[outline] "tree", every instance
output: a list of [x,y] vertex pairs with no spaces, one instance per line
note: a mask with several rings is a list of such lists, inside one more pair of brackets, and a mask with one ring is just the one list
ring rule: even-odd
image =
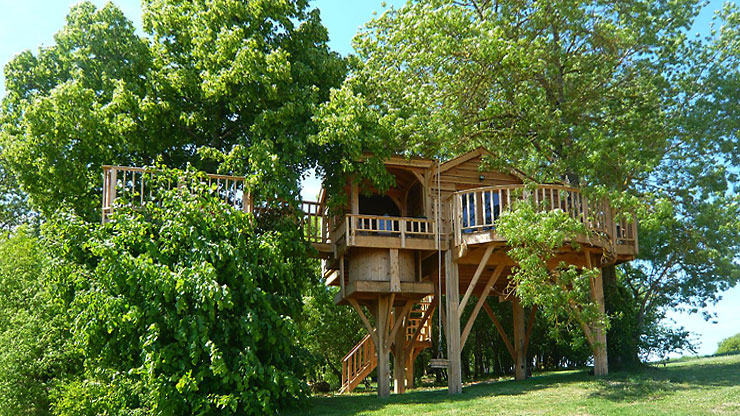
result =
[[154,140],[146,140],[146,126],[136,122],[140,115],[135,104],[146,95],[146,75],[151,62],[147,42],[135,35],[133,26],[116,7],[110,3],[99,11],[90,2],[77,4],[71,10],[64,28],[55,35],[55,45],[40,49],[36,55],[24,50],[6,65],[6,95],[3,99],[0,117],[3,158],[36,209],[47,216],[61,206],[69,206],[90,220],[96,217],[100,198],[100,165],[116,163],[151,163],[159,152],[173,144]]
[[[225,205],[214,187],[206,186],[203,175],[168,172],[151,175],[158,204],[149,203],[139,208],[119,209],[105,225],[90,225],[75,217],[64,217],[49,225],[47,232],[63,272],[55,275],[56,296],[64,300],[71,320],[74,339],[84,355],[84,375],[63,385],[54,405],[60,414],[95,414],[124,411],[166,415],[189,414],[269,414],[300,403],[306,396],[305,384],[298,378],[303,372],[304,351],[299,347],[296,320],[301,312],[301,294],[313,274],[295,217],[286,212],[258,217]],[[165,185],[168,181],[181,183],[180,187],[167,191]]]
[[312,355],[311,365],[307,366],[309,371],[308,378],[313,381],[327,381],[334,387],[338,387],[342,380],[342,360],[345,354],[361,340],[366,331],[363,326],[358,315],[351,309],[334,303],[334,296],[338,290],[327,288],[322,282],[318,282],[309,289],[304,299],[303,316],[299,322],[300,328],[300,342]]
[[715,354],[740,353],[740,333],[735,335],[724,339],[718,344],[718,348]]
[[[379,161],[393,153],[445,158],[482,145],[494,153],[490,168],[516,167],[538,182],[560,181],[581,187],[589,197],[607,196],[622,213],[637,210],[643,260],[635,263],[619,280],[614,266],[604,266],[607,309],[616,319],[611,332],[627,343],[608,352],[614,366],[635,364],[647,331],[660,327],[647,320],[661,318],[663,308],[684,304],[700,305],[716,298],[718,291],[736,284],[739,270],[729,254],[740,249],[735,197],[726,192],[737,179],[728,166],[737,166],[736,107],[737,76],[736,25],[723,25],[723,34],[708,41],[688,40],[686,34],[701,7],[698,1],[660,2],[631,1],[619,2],[566,0],[553,2],[441,1],[411,2],[399,9],[390,8],[355,37],[356,56],[350,76],[315,116],[321,127],[314,140],[342,155],[323,167],[330,186],[338,186],[343,175],[352,173],[375,182],[381,191],[388,184]],[[729,23],[736,22],[739,14],[730,7],[720,17]],[[648,306],[631,313],[622,309],[634,303]],[[367,150],[378,156],[358,164]],[[660,292],[648,291],[643,290],[658,281]],[[650,274],[668,264],[669,273]],[[670,213],[661,209],[672,204]],[[647,273],[631,273],[638,268]]]
[[8,166],[36,209],[47,215],[66,205],[89,221],[97,220],[101,189],[100,166],[104,164],[152,165],[158,162],[183,169],[188,164],[201,169],[249,176],[256,193],[262,187],[266,195],[288,199],[296,194],[301,173],[319,153],[305,139],[312,130],[311,116],[314,106],[328,98],[329,87],[338,85],[344,74],[345,62],[327,48],[328,37],[316,10],[309,11],[307,1],[287,2],[269,0],[237,3],[224,0],[208,2],[145,1],[143,20],[149,39],[137,35],[131,22],[111,3],[100,9],[86,1],[73,7],[62,30],[55,35],[56,45],[39,49],[37,55],[26,50],[6,66],[7,90],[0,115],[2,151]]

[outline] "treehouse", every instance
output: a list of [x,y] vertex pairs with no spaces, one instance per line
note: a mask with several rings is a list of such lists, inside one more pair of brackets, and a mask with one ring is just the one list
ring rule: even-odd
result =
[[[335,303],[351,306],[359,315],[369,334],[343,358],[342,391],[350,391],[377,369],[378,392],[381,397],[390,393],[390,353],[394,358],[394,391],[400,393],[413,386],[413,364],[419,352],[432,346],[431,320],[436,310],[440,314],[447,347],[446,358],[434,362],[447,368],[450,393],[459,393],[462,387],[460,355],[480,311],[484,310],[503,339],[515,365],[515,379],[524,379],[527,373],[527,349],[537,307],[526,312],[512,292],[509,280],[515,262],[507,255],[507,241],[496,232],[496,220],[521,198],[533,199],[541,210],[560,210],[583,224],[588,232],[575,238],[579,248],[567,243],[558,250],[552,264],[562,261],[581,267],[598,267],[633,260],[639,251],[634,215],[616,215],[606,200],[589,200],[578,189],[558,184],[525,185],[525,176],[517,171],[501,172],[483,170],[483,158],[488,152],[480,148],[443,163],[431,160],[393,157],[385,161],[386,170],[395,178],[395,186],[384,192],[348,177],[342,192],[346,193],[348,205],[330,215],[325,205],[327,196],[323,191],[319,201],[303,201],[303,225],[307,238],[322,261],[322,268],[327,285],[339,287]],[[136,168],[108,167],[104,168],[103,217],[112,211],[118,194],[127,187],[144,189],[143,179],[136,180]],[[252,209],[242,178],[210,175],[226,201],[240,209]],[[594,367],[596,375],[607,374],[606,337],[602,330],[594,328],[587,336],[594,352]],[[486,301],[490,297],[512,304],[514,331],[511,339]],[[600,275],[591,280],[591,295],[603,312],[603,288]],[[462,321],[462,313],[469,301],[474,307],[466,322]],[[440,301],[444,294],[444,308]]]

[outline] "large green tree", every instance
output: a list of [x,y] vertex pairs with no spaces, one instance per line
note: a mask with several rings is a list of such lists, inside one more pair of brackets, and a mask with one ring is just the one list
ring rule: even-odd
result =
[[[564,0],[551,2],[466,0],[411,1],[399,9],[391,8],[367,25],[353,41],[357,52],[351,75],[316,116],[321,128],[314,140],[341,155],[322,167],[331,185],[349,171],[386,185],[378,159],[355,164],[367,150],[381,157],[394,153],[439,157],[453,156],[482,145],[494,153],[489,167],[517,167],[539,182],[560,181],[584,188],[590,195],[606,195],[623,211],[635,209],[639,215],[642,258],[619,279],[613,266],[604,267],[608,311],[617,318],[611,333],[628,344],[609,349],[613,365],[632,365],[655,338],[644,336],[666,308],[684,304],[701,305],[716,299],[719,291],[738,282],[738,266],[733,257],[740,246],[736,199],[729,190],[736,179],[728,165],[737,164],[736,109],[737,62],[736,29],[727,29],[709,39],[688,39],[686,35],[701,7],[698,1],[598,1]],[[729,6],[720,18],[729,23],[737,21],[737,12]]]
[[19,54],[5,67],[7,96],[2,101],[0,145],[7,165],[30,198],[32,205],[46,215],[66,205],[88,220],[96,219],[101,192],[100,166],[104,164],[151,165],[158,161],[177,168],[190,164],[203,169],[250,176],[250,182],[273,196],[296,196],[301,173],[319,153],[308,145],[307,135],[313,131],[311,116],[316,105],[328,98],[329,88],[340,83],[345,71],[344,61],[328,49],[326,29],[321,25],[318,10],[309,10],[307,1],[288,2],[279,0],[195,2],[154,0],[144,2],[143,24],[148,37],[138,36],[132,24],[112,2],[99,9],[87,1],[73,7],[64,28],[55,35],[55,45]]

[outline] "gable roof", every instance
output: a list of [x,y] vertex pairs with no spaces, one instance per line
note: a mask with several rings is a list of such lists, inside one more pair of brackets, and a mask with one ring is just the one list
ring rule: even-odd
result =
[[[475,149],[442,163],[440,167],[440,172],[444,172],[471,160],[486,155],[492,157],[496,156],[481,145]],[[529,180],[533,181],[533,179],[520,170],[513,168],[507,168],[503,173],[512,175],[523,181],[525,180]]]

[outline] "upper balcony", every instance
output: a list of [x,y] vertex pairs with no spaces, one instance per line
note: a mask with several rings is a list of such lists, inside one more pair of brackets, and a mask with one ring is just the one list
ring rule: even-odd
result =
[[453,193],[449,200],[452,224],[452,244],[456,247],[495,243],[505,244],[506,240],[496,232],[496,220],[504,213],[510,210],[515,202],[527,198],[533,200],[538,209],[545,211],[560,210],[585,225],[588,232],[576,238],[576,242],[610,250],[617,256],[627,260],[635,257],[638,251],[636,220],[634,214],[618,215],[611,207],[606,199],[590,200],[578,189],[561,185],[538,185],[534,187],[519,184],[515,185],[488,186]]

